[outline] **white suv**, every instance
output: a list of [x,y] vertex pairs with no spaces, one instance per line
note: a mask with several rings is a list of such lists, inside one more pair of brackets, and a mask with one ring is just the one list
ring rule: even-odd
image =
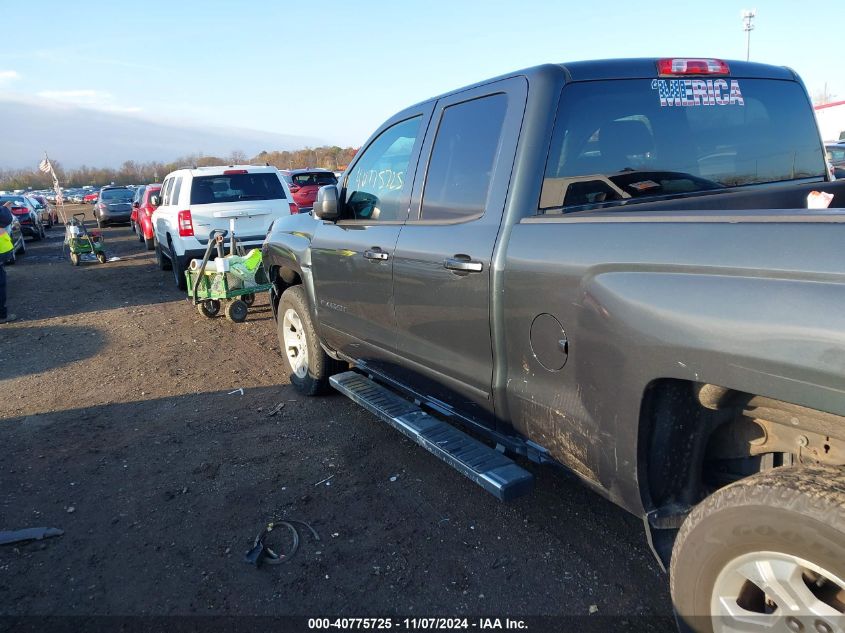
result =
[[215,229],[229,230],[231,218],[236,218],[235,228],[236,236],[244,248],[260,247],[271,224],[276,218],[299,212],[288,187],[275,167],[267,166],[237,165],[179,169],[167,175],[157,199],[152,202],[158,205],[152,216],[155,238],[156,256],[160,270],[172,269],[177,286],[184,291],[186,284],[184,272],[191,259],[202,258],[206,250],[210,234]]

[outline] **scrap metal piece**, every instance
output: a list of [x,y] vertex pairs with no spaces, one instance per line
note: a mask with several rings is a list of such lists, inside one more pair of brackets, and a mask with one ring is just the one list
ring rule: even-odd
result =
[[10,544],[34,540],[40,540],[51,537],[60,536],[64,534],[63,530],[57,528],[45,527],[37,527],[11,531],[0,531],[0,545]]

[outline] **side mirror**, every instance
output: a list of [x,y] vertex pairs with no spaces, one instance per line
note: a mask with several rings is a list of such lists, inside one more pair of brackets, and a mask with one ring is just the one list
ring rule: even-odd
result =
[[161,199],[160,196],[156,195],[152,195],[149,200],[150,204],[154,207],[159,207],[161,203]]
[[314,217],[321,220],[334,221],[338,219],[339,215],[339,193],[337,185],[327,185],[319,188],[313,207],[312,213]]
[[139,208],[140,204],[139,202],[135,201],[132,206],[136,209]]

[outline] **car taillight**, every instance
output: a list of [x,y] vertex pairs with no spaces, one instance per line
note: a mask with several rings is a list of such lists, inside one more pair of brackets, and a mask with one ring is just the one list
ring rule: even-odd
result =
[[189,237],[194,236],[194,232],[190,210],[178,211],[177,219],[178,229],[178,233],[180,237]]
[[670,58],[657,60],[658,75],[663,76],[696,75],[729,75],[730,71],[726,62],[716,59],[692,58]]
[[293,193],[295,193],[299,191],[300,187],[296,185],[290,185],[290,191]]
[[299,209],[298,205],[294,203],[290,203],[289,206],[291,215],[297,214],[299,213]]
[[230,170],[225,170],[223,171],[223,175],[228,175],[247,174],[248,172],[247,170],[243,169],[232,169]]
[[97,205],[99,209],[104,210],[106,209],[106,204],[104,203],[98,203]]

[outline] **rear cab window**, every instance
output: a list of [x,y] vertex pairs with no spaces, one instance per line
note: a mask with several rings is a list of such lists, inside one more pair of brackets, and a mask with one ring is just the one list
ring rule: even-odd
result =
[[299,187],[312,186],[321,186],[337,184],[337,179],[332,172],[313,172],[309,173],[300,173],[289,176],[289,183]]
[[104,201],[121,202],[130,202],[133,198],[134,192],[128,188],[124,189],[104,189],[99,197]]
[[192,182],[190,200],[190,205],[239,202],[244,201],[267,200],[278,200],[286,198],[282,183],[276,174],[268,172],[245,173],[199,176],[195,176]]
[[699,195],[745,186],[825,177],[825,158],[806,95],[799,83],[785,80],[722,77],[683,79],[636,79],[577,82],[563,88],[539,204],[540,212],[572,212],[677,196]]

